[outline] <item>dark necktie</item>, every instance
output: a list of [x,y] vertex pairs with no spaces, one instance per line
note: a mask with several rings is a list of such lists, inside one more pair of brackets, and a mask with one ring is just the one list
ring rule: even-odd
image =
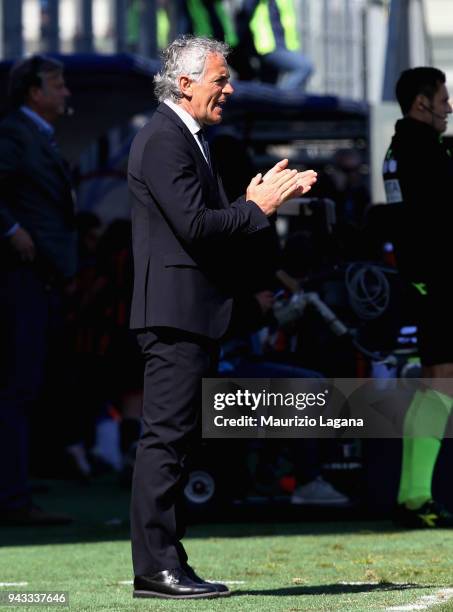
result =
[[211,158],[210,155],[209,146],[207,141],[204,135],[203,129],[200,129],[197,133],[198,136],[204,152],[205,153],[205,157],[209,166],[212,172]]

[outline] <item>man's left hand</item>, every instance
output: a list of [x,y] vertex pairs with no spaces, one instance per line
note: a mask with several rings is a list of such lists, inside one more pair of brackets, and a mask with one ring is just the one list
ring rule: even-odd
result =
[[299,172],[296,177],[298,181],[299,189],[299,193],[294,195],[305,195],[312,187],[316,183],[317,179],[317,173],[312,170],[308,170],[303,172]]
[[[317,181],[317,173],[312,170],[306,170],[308,171],[299,172],[296,177],[298,180],[298,189],[290,197],[299,197],[307,193]],[[288,164],[288,159],[285,158],[276,163],[262,178],[262,181],[265,182],[272,178],[276,174],[287,168]]]

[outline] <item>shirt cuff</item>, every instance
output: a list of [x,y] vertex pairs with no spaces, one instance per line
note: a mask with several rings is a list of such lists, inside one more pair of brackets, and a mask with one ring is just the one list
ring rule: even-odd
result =
[[20,227],[19,223],[15,223],[4,235],[4,237],[10,237],[15,234],[19,227]]

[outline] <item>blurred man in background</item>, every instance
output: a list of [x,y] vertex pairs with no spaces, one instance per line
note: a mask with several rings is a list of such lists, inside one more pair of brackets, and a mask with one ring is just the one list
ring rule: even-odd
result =
[[10,74],[9,89],[13,110],[0,125],[0,336],[0,522],[11,524],[55,524],[69,522],[68,517],[46,513],[33,505],[28,486],[28,430],[29,412],[38,397],[44,383],[45,365],[50,346],[59,333],[63,320],[61,310],[63,288],[76,270],[76,239],[73,197],[68,169],[58,149],[54,136],[54,124],[65,111],[65,103],[69,93],[64,80],[62,63],[50,58],[35,56],[22,61],[13,68]]
[[263,80],[272,81],[275,72],[277,76],[277,85],[283,89],[296,89],[303,91],[309,78],[313,72],[313,65],[311,61],[301,50],[300,37],[295,5],[293,0],[245,0],[237,17],[239,40],[245,40],[251,34],[255,49],[263,69]]

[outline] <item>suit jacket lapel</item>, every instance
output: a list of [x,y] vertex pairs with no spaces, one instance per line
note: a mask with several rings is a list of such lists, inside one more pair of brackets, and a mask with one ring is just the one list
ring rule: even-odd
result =
[[28,127],[33,130],[42,147],[51,157],[68,182],[70,183],[71,181],[70,173],[65,161],[57,151],[52,146],[48,138],[38,127],[32,120],[23,113],[19,111],[20,112],[21,120],[25,121]]
[[213,166],[213,170],[215,177],[216,186],[218,197],[219,208],[229,208],[230,204],[224,190],[222,181],[217,162],[214,155],[211,150],[211,161]]
[[[184,137],[196,154],[199,161],[199,165],[207,179],[217,187],[217,180],[215,175],[211,170],[202,152],[193,135],[177,114],[165,103],[161,103],[156,110],[156,112],[160,112],[164,114],[180,128]],[[212,151],[211,153],[211,161],[212,159]]]

